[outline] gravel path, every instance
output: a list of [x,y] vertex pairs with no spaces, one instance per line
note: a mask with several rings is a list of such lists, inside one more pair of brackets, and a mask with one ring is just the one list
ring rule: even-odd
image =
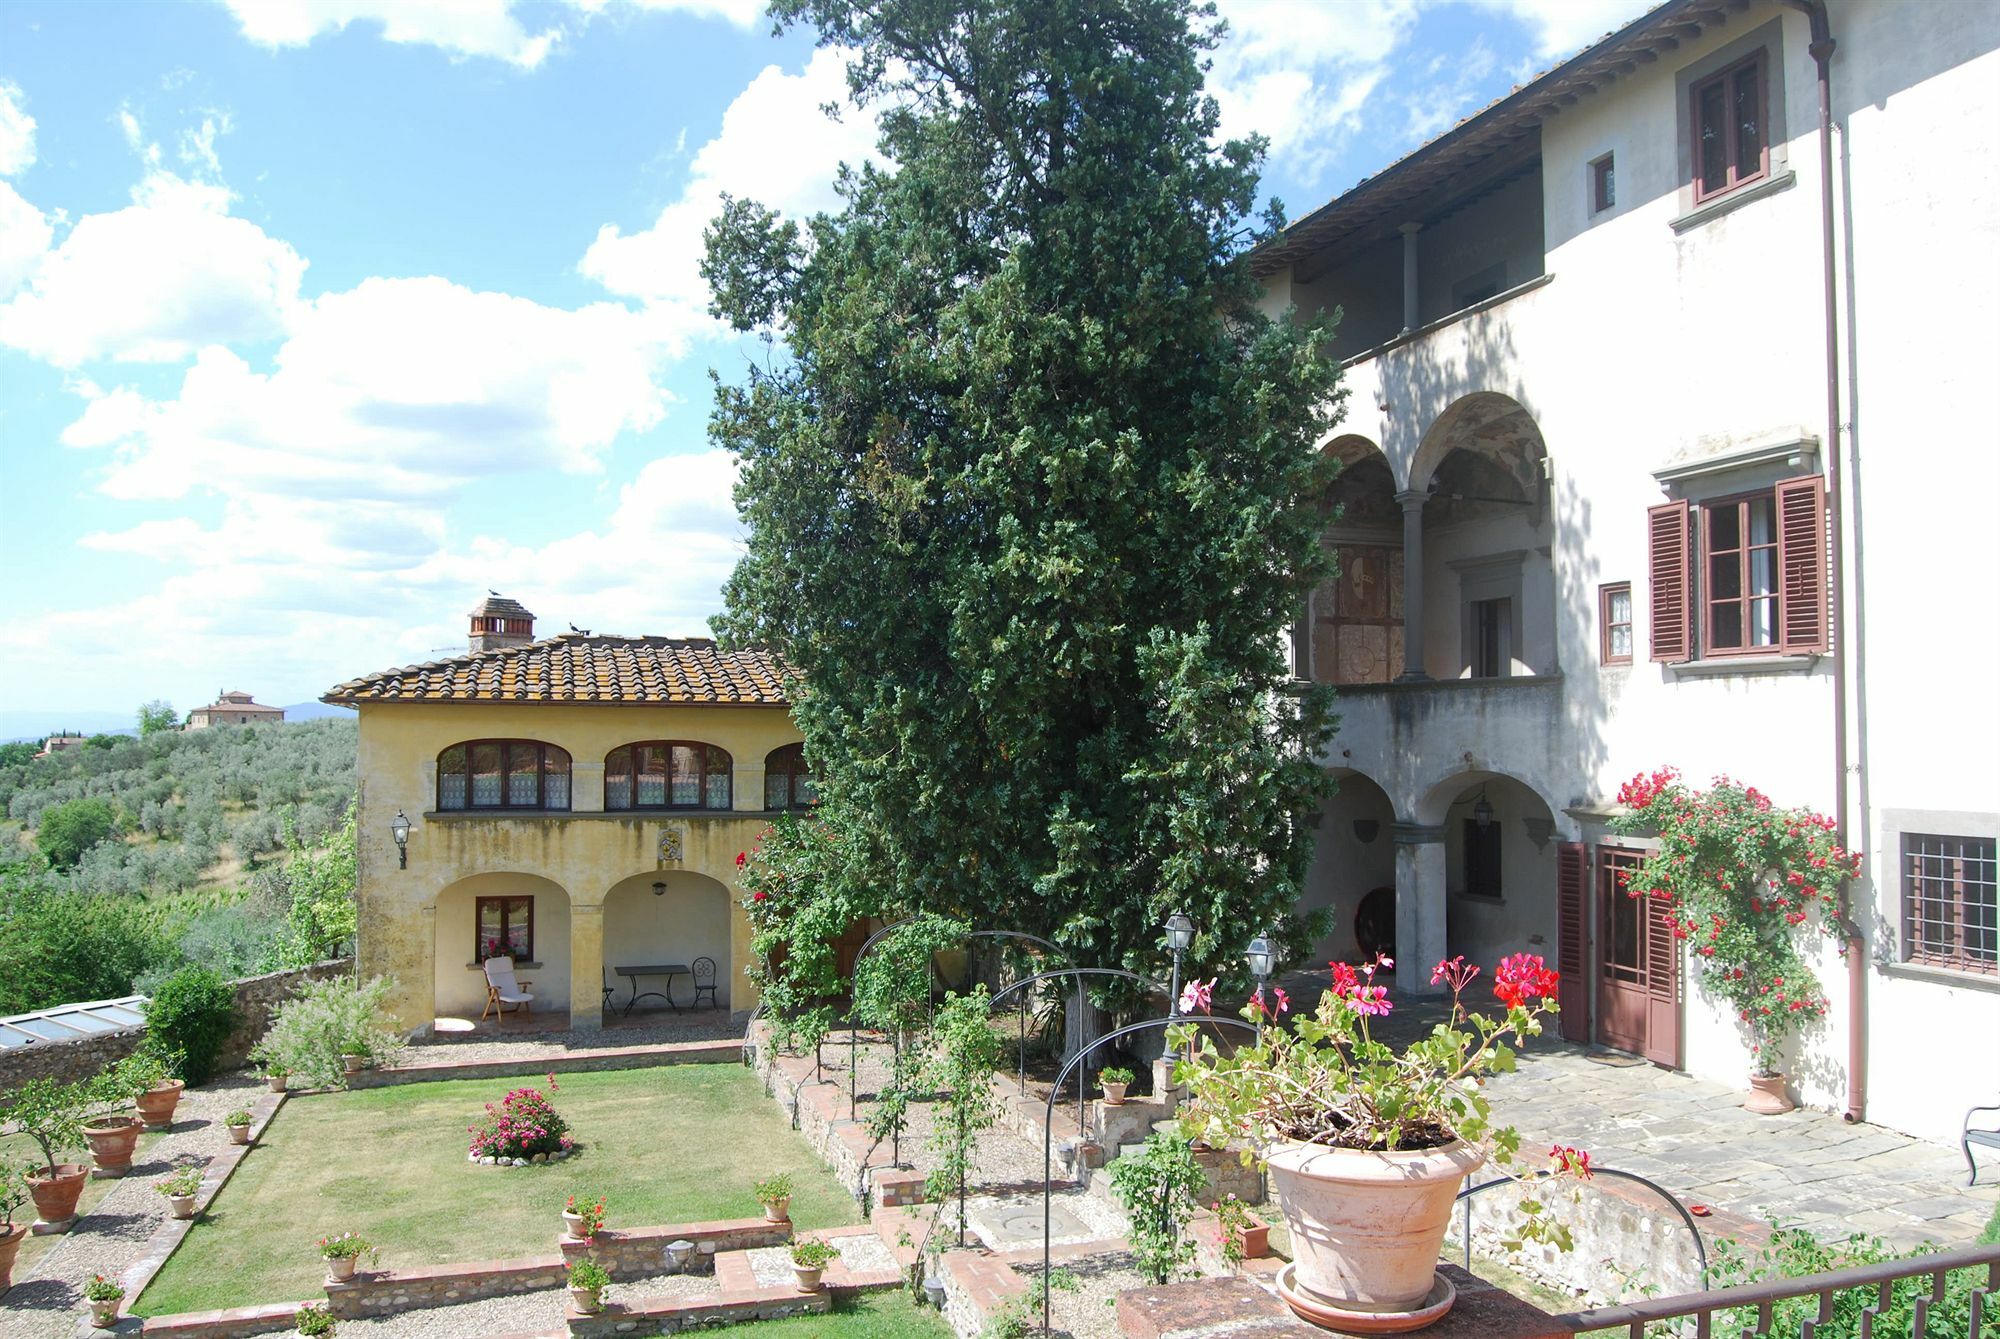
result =
[[[1128,1254],[1084,1259],[1059,1267],[1076,1280],[1077,1287],[1071,1290],[1056,1289],[1052,1291],[1050,1311],[1052,1334],[1082,1339],[1118,1339],[1120,1332],[1116,1322],[1114,1306],[1117,1293],[1146,1285],[1146,1280],[1132,1268]],[[1040,1279],[1040,1266],[1016,1268],[1032,1285]]]
[[[548,1289],[539,1292],[406,1312],[398,1315],[340,1322],[341,1336],[360,1335],[375,1339],[487,1339],[492,1335],[543,1332],[560,1335],[565,1332],[564,1316],[568,1299],[567,1289]],[[676,1274],[648,1277],[615,1283],[607,1293],[608,1299],[626,1301],[664,1297],[691,1298],[716,1290],[712,1276]]]
[[[855,1235],[827,1239],[835,1247],[842,1265],[854,1273],[894,1270],[898,1267],[894,1255],[878,1236],[871,1235]],[[788,1246],[752,1248],[747,1254],[756,1280],[763,1287],[791,1285],[795,1279]]]
[[183,1093],[170,1130],[142,1150],[142,1158],[70,1232],[15,1280],[0,1306],[0,1339],[70,1339],[83,1308],[78,1285],[97,1271],[115,1277],[138,1259],[156,1226],[170,1214],[167,1200],[153,1189],[153,1183],[179,1164],[205,1165],[229,1140],[221,1121],[225,1113],[245,1105],[263,1086],[248,1075],[229,1075]]
[[670,1012],[639,1012],[628,1019],[611,1016],[602,1031],[576,1032],[554,1030],[531,1032],[496,1030],[490,1022],[471,1032],[440,1033],[411,1044],[406,1050],[402,1064],[440,1060],[463,1061],[496,1061],[558,1057],[574,1050],[610,1048],[743,1037],[744,1025],[731,1022],[728,1010],[686,1010],[678,1014]]

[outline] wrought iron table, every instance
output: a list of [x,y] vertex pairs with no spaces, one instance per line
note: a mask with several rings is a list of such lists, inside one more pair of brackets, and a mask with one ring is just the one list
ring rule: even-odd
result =
[[[675,976],[684,974],[691,975],[691,969],[685,964],[651,964],[653,965],[619,966],[614,969],[617,974],[630,982],[632,994],[624,1010],[624,1016],[628,1016],[641,998],[660,997],[674,1012],[679,1012],[679,1006],[671,999],[671,986]],[[665,989],[660,992],[639,992],[639,979],[648,976],[665,977]]]

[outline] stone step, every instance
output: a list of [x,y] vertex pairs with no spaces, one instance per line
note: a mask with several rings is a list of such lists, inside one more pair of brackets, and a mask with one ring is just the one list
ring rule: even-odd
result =
[[597,1313],[583,1313],[570,1306],[565,1319],[570,1339],[615,1339],[619,1336],[668,1333],[809,1314],[823,1314],[831,1309],[832,1293],[826,1288],[804,1294],[789,1286],[744,1290],[722,1290],[692,1298],[644,1298],[626,1302],[609,1302]]

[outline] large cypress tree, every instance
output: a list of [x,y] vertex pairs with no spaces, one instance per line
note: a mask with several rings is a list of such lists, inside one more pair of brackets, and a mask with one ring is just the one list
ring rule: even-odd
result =
[[888,164],[846,176],[841,210],[798,226],[749,201],[731,201],[709,232],[706,266],[719,316],[782,341],[783,351],[739,386],[719,386],[711,434],[738,454],[749,550],[728,585],[724,636],[778,647],[806,674],[796,714],[826,800],[851,833],[849,873],[890,907],[921,907],[1051,937],[1082,963],[1158,971],[1161,917],[1185,909],[1204,928],[1196,959],[1240,976],[1242,943],[1265,927],[1298,952],[1314,929],[1292,915],[1327,781],[1311,758],[1331,727],[1325,692],[1289,683],[1284,633],[1326,565],[1318,506],[1332,468],[1316,449],[1340,398],[1325,327],[1264,319],[1244,255],[1263,227],[1252,219],[1261,142],[1215,143],[1217,109],[1202,89],[1213,14],[1183,0],[777,0],[774,16],[854,51],[852,94],[887,105],[880,146]]

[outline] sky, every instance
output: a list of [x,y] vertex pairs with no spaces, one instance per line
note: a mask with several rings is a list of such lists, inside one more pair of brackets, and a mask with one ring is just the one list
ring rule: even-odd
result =
[[[869,111],[820,112],[844,97],[843,58],[802,30],[774,36],[757,0],[169,0],[143,3],[12,0],[0,9],[0,494],[0,738],[165,697],[183,712],[235,687],[276,705],[311,700],[348,677],[465,650],[466,614],[489,588],[520,600],[539,616],[538,630],[704,635],[740,546],[729,457],[706,442],[711,370],[735,382],[759,350],[710,319],[698,266],[701,230],[723,193],[752,197],[796,217],[832,206],[835,166],[871,155]],[[1224,0],[1227,33],[1210,73],[1226,136],[1258,130],[1272,141],[1263,184],[1296,218],[1647,7],[1636,0]]]

